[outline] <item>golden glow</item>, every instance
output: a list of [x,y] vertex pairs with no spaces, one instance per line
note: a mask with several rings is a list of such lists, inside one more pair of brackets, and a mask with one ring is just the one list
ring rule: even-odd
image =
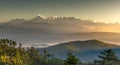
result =
[[94,27],[89,27],[89,30],[93,30],[90,32],[94,31],[93,32],[95,31],[96,32],[111,32],[120,33],[120,26],[118,25],[107,25],[109,26],[105,25],[107,26],[94,26],[96,27],[92,26]]

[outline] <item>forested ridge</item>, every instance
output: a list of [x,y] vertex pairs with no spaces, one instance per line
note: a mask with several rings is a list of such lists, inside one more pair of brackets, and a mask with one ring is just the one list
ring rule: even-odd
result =
[[69,52],[66,52],[66,59],[61,59],[54,57],[54,53],[53,55],[44,50],[44,53],[42,54],[40,54],[36,48],[32,47],[22,47],[22,44],[20,43],[18,43],[15,41],[7,39],[0,39],[0,65],[120,65],[120,59],[116,56],[116,52],[113,52],[115,51],[111,49],[105,50],[98,55],[98,58],[100,59],[97,59],[92,62],[81,62],[80,59],[79,59],[73,54]]

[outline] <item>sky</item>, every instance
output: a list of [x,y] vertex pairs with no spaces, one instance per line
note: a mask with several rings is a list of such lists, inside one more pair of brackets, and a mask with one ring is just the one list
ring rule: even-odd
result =
[[120,24],[120,0],[0,0],[0,22],[2,22],[17,18],[19,18],[30,19],[38,15],[38,14],[43,15],[48,17],[51,16],[66,16],[79,18],[87,20],[92,20],[96,22],[98,21],[101,22],[110,23],[114,23],[119,22]]

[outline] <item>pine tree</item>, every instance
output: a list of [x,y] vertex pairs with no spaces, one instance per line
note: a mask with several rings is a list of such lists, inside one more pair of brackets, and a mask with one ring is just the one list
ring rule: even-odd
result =
[[107,49],[109,50],[106,50],[100,53],[102,54],[98,56],[100,59],[101,60],[96,60],[95,63],[99,65],[120,65],[119,59],[118,58],[115,53],[112,49]]
[[64,65],[76,65],[78,62],[78,58],[76,58],[73,54],[69,53],[67,53],[67,58],[64,63]]

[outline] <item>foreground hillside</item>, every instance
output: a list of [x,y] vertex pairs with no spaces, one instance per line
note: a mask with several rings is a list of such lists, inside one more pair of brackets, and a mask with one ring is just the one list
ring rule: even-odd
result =
[[[22,47],[22,44],[20,43],[18,43],[12,40],[6,39],[0,39],[0,65],[63,65],[63,60],[58,59],[56,58],[52,58],[49,54],[45,53],[44,55],[40,55],[38,52],[38,50],[37,50],[33,47],[28,48],[30,47]],[[57,64],[58,63],[60,64]]]
[[119,52],[117,53],[120,53],[119,51],[118,51],[120,47],[120,46],[112,44],[107,43],[97,40],[87,40],[85,41],[73,41],[65,43],[63,43],[53,46],[45,48],[40,48],[39,50],[40,52],[44,52],[44,50],[45,50],[51,53],[52,55],[53,53],[56,57],[64,59],[65,58],[65,54],[68,52],[74,53],[76,56],[84,61],[89,61],[87,60],[91,61],[97,58],[97,55],[102,51],[106,49],[113,49]]
[[[65,46],[67,50],[67,51],[63,53],[67,56],[64,57],[64,59],[58,58],[54,56],[55,55],[50,53],[53,53],[49,51],[44,49],[42,50],[45,50],[44,53],[40,54],[39,53],[37,49],[33,47],[22,47],[22,44],[20,43],[18,43],[12,40],[6,39],[0,39],[0,65],[120,65],[120,59],[116,54],[115,49],[113,49],[114,48],[118,48],[119,47],[119,46],[107,44],[100,42],[102,41],[95,40],[81,41],[81,43],[82,45],[82,42],[87,42],[83,44],[83,46],[91,44],[90,42],[92,42],[94,45],[93,46],[96,46],[98,45],[99,48],[97,48],[96,47],[97,51],[100,51],[98,55],[93,55],[95,56],[99,59],[96,59],[89,54],[88,53],[96,54],[96,51],[93,51],[94,49],[96,49],[91,47],[92,49],[89,48],[88,48],[84,50],[84,48],[80,48],[83,49],[80,51],[84,51],[85,51],[87,55],[82,55],[78,53],[78,56],[77,53],[75,55],[75,52],[81,52],[79,51],[77,50],[80,50],[76,47],[70,44],[71,43],[62,44],[60,45],[66,45],[66,46]],[[87,58],[88,56],[94,58],[94,59],[91,63],[89,57]],[[83,56],[86,59],[88,59],[88,60],[84,60],[84,63],[83,61],[82,63],[83,59],[79,57]],[[57,46],[56,49],[54,47],[54,51],[57,50]],[[92,51],[87,51],[88,49],[92,50]],[[107,50],[100,49],[103,48]],[[80,42],[80,41],[77,41],[77,43]],[[112,49],[108,49],[108,48],[113,48]],[[60,47],[64,48],[62,46]],[[58,46],[59,46],[59,45],[55,45]],[[89,47],[88,45],[87,47]],[[120,49],[116,49],[118,50]],[[82,52],[80,53],[84,53]],[[88,63],[89,61],[90,63]],[[75,42],[74,43],[75,45]],[[67,45],[66,44],[69,44]],[[62,54],[61,55],[62,57]]]

